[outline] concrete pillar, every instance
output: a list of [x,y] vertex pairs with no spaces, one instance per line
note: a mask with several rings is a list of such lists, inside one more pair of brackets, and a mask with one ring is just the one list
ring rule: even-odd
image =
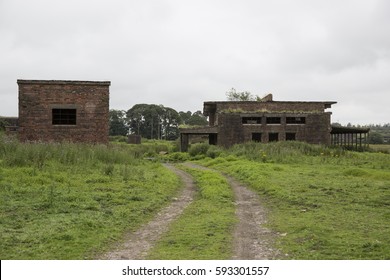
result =
[[180,135],[181,151],[182,152],[187,152],[188,150],[189,140],[189,136],[190,135],[181,133]]

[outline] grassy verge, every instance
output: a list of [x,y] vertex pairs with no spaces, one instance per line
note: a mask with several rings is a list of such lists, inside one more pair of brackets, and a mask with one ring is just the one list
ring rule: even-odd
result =
[[142,153],[131,147],[118,145],[108,146],[99,146],[68,144],[21,144],[0,139],[0,259],[87,259],[92,258],[122,236],[124,230],[133,230],[149,219],[176,194],[180,186],[179,179],[159,164],[141,159]]
[[185,209],[183,214],[172,225],[168,233],[164,235],[155,248],[150,253],[148,259],[188,259],[192,260],[207,259],[226,259],[230,258],[232,251],[232,232],[235,221],[235,211],[233,201],[233,193],[225,178],[216,172],[194,169],[185,168],[186,171],[193,175],[199,189],[199,192],[194,202]]
[[279,143],[272,145],[252,145],[236,147],[226,152],[225,156],[214,159],[203,159],[201,163],[217,169],[229,173],[257,191],[267,202],[270,212],[270,227],[281,234],[277,245],[293,259],[390,259],[390,171],[390,155],[374,153],[357,153],[321,148],[304,144]]

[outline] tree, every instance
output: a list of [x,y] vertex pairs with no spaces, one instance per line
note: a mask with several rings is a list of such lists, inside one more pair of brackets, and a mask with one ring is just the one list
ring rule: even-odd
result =
[[184,112],[179,112],[179,113],[181,120],[181,124],[189,125],[194,126],[204,126],[208,124],[207,118],[203,115],[201,111],[197,110],[199,111],[192,113],[190,111]]
[[174,140],[178,138],[179,136],[179,131],[180,117],[179,113],[175,110],[171,108],[167,107],[162,107],[162,113],[160,117],[162,123],[161,130],[161,138],[167,140]]
[[336,122],[335,122],[331,124],[332,126],[337,127],[342,127],[342,125],[340,123]]
[[377,132],[371,132],[369,136],[369,143],[372,144],[383,144],[384,142],[384,138],[382,134]]
[[261,99],[260,97],[256,95],[257,96],[252,95],[249,91],[237,92],[235,88],[231,88],[230,90],[226,92],[226,94],[227,100],[232,101],[261,101]]
[[135,134],[140,135],[145,138],[152,139],[162,139],[173,140],[179,137],[179,132],[178,128],[180,120],[179,114],[174,109],[166,107],[162,105],[148,104],[135,104],[132,108],[128,110],[126,114],[127,118],[127,122],[131,133]]
[[121,110],[110,110],[109,113],[109,135],[114,136],[119,135],[123,135],[123,136],[127,135],[128,131],[128,126],[127,128],[126,122],[125,115],[126,117],[126,112]]
[[183,112],[185,111],[181,111],[179,112],[180,120],[180,124],[188,124],[188,122],[192,115],[191,111]]

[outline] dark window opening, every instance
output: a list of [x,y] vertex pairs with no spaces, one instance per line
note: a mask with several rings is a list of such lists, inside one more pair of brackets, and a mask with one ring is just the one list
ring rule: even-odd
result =
[[289,141],[295,141],[296,139],[296,133],[286,133],[286,140]]
[[52,109],[52,124],[55,125],[76,125],[76,109]]
[[279,140],[278,133],[269,133],[269,142],[279,141],[277,140]]
[[261,133],[252,133],[252,141],[259,142],[261,142]]
[[266,119],[266,123],[269,124],[280,124],[281,122],[281,118],[279,117],[267,117]]
[[262,120],[262,118],[260,117],[243,117],[242,120],[242,124],[261,124]]
[[305,117],[286,117],[286,123],[289,124],[305,124]]
[[218,141],[217,142],[218,136],[218,134],[209,134],[209,145],[217,145]]

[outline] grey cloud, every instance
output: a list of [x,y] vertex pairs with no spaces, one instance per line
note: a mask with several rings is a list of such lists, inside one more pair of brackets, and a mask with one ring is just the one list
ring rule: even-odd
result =
[[[172,0],[138,1],[134,0],[64,1],[42,0],[33,1],[1,0],[0,5],[0,75],[2,82],[0,86],[0,115],[17,115],[15,100],[17,95],[16,78],[111,80],[111,108],[127,109],[138,103],[152,103],[163,104],[179,110],[200,110],[204,100],[219,100],[225,98],[225,92],[232,87],[261,95],[272,91],[276,100],[338,100],[333,116],[343,122],[354,122],[365,118],[369,122],[390,122],[389,112],[378,115],[384,103],[388,103],[390,56],[390,29],[389,1],[317,1],[301,0],[293,1],[217,0],[213,1],[199,0],[178,1]],[[363,118],[358,112],[362,106],[366,107]],[[383,101],[368,100],[365,96],[372,96]],[[344,113],[343,105],[351,114]]]

